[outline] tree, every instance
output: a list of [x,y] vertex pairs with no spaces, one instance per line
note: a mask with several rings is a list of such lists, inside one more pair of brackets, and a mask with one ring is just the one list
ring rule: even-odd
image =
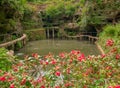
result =
[[81,0],[83,5],[82,4],[83,8],[82,6],[82,13],[81,11],[82,15],[80,17],[81,20],[79,22],[81,27],[87,27],[85,26],[90,25],[94,26],[94,28],[98,31],[100,31],[103,26],[109,23],[115,24],[117,21],[117,19],[116,19],[119,14],[120,14],[120,9],[119,11],[120,7],[120,1],[118,0],[89,0],[91,1],[87,0]]
[[20,19],[21,21],[24,11],[24,6],[26,2],[26,0],[1,0],[0,3],[0,33],[3,33],[12,32],[16,30],[20,30],[22,29],[18,29],[21,27],[18,28],[17,26],[20,26]]

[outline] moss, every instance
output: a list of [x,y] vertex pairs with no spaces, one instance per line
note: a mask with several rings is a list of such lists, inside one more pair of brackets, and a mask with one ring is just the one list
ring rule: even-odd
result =
[[32,29],[24,31],[28,36],[28,38],[30,41],[35,40],[47,39],[46,38],[46,34],[45,29],[41,28],[37,28],[39,29]]

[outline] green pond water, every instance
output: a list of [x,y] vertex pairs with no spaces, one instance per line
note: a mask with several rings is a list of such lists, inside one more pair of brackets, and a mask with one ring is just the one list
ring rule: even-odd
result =
[[100,52],[95,44],[90,43],[89,41],[85,41],[71,40],[40,40],[36,41],[28,42],[26,46],[17,52],[17,55],[22,55],[26,54],[24,55],[28,54],[29,55],[33,53],[37,53],[41,55],[45,55],[49,53],[52,53],[57,55],[61,52],[70,52],[72,50],[79,50],[86,55],[100,55]]

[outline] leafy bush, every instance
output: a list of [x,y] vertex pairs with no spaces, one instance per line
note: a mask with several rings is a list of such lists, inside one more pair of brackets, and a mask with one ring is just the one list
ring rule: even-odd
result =
[[47,7],[46,10],[46,15],[50,17],[50,18],[54,18],[59,16],[63,14],[64,14],[64,5],[65,4],[61,3],[57,5],[52,4]]
[[102,42],[104,42],[109,39],[114,40],[114,45],[118,48],[118,52],[120,52],[120,48],[119,50],[120,46],[119,47],[120,42],[119,39],[120,41],[120,24],[115,24],[117,25],[107,25],[107,26],[103,28],[103,33],[102,31],[99,37],[99,43],[103,48],[106,52],[109,52],[110,49],[103,45],[106,45]]
[[65,14],[68,16],[72,16],[75,12],[76,8],[75,5],[74,5],[71,3],[69,3],[69,4],[65,6],[65,11],[66,9]]
[[6,71],[10,70],[12,65],[11,61],[11,57],[7,54],[8,52],[9,51],[4,48],[0,48],[0,70]]
[[103,34],[103,36],[113,37],[116,36],[116,31],[117,33],[116,28],[116,27],[112,25],[109,25],[103,28],[103,30],[104,30],[102,34]]
[[19,87],[19,88],[23,87],[34,88],[34,87],[39,88],[109,88],[112,86],[114,86],[116,88],[119,86],[120,82],[120,74],[119,76],[120,70],[119,71],[120,65],[120,55],[115,48],[114,43],[107,43],[107,45],[110,49],[111,48],[110,52],[100,56],[89,56],[85,57],[83,53],[77,50],[73,50],[69,53],[67,53],[63,52],[56,56],[50,53],[44,57],[39,55],[36,53],[34,53],[30,56],[25,56],[23,60],[17,60],[12,66],[12,70],[11,70],[7,72],[0,70],[0,84],[2,88],[8,87],[12,88]]

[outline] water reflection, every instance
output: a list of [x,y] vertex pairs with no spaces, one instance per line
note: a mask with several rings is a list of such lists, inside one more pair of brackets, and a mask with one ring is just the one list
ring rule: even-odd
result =
[[19,54],[24,54],[22,53],[27,54],[37,53],[41,55],[45,55],[49,53],[50,52],[54,54],[59,54],[61,52],[70,52],[72,50],[79,50],[85,54],[86,55],[99,55],[100,53],[96,46],[97,45],[92,44],[88,41],[84,41],[70,40],[37,40],[39,41],[34,41],[30,42],[23,48],[16,53]]

